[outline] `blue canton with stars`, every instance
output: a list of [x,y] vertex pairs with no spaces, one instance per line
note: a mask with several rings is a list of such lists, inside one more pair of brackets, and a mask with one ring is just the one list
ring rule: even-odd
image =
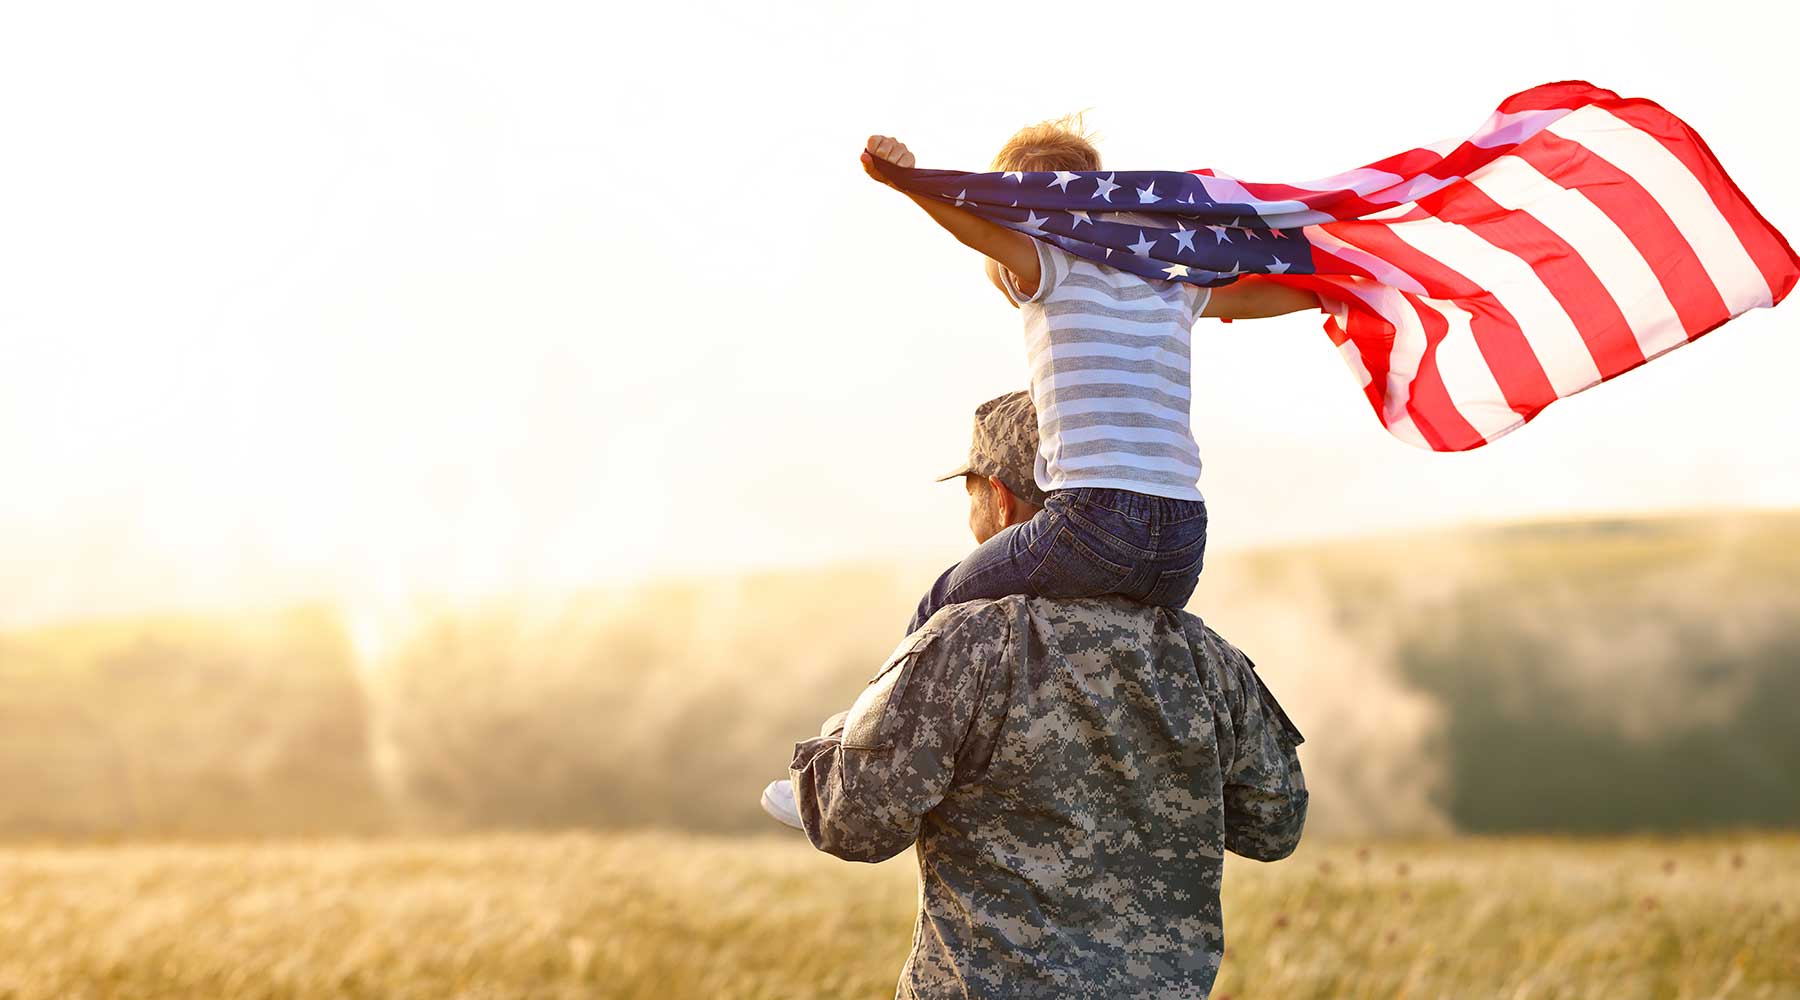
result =
[[1231,182],[1189,173],[1165,171],[1078,171],[979,173],[905,168],[877,159],[876,168],[900,190],[938,199],[1082,257],[1148,278],[1211,286],[1229,284],[1244,274],[1313,274],[1312,250],[1300,227],[1322,219],[1293,202],[1216,201],[1206,185],[1233,186]]

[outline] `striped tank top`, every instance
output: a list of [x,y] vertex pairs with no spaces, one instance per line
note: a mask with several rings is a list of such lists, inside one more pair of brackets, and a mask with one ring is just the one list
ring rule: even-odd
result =
[[1210,290],[1185,283],[1150,280],[1082,258],[1034,239],[1042,274],[1035,294],[1022,297],[1003,268],[1006,289],[1023,313],[1032,395],[1041,436],[1034,477],[1042,490],[1088,487],[1120,489],[1174,499],[1199,500],[1200,455],[1190,427],[1191,372],[1190,351],[1191,328],[1210,298]]

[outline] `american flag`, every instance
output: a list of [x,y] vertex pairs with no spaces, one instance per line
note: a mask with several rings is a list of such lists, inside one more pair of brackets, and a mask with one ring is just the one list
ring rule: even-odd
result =
[[1328,317],[1325,326],[1385,427],[1405,442],[1439,451],[1474,449],[1525,424],[1548,404],[1626,372],[1750,310],[1779,303],[1800,278],[1800,258],[1742,194],[1698,134],[1659,105],[1578,82],[1541,85],[1506,99],[1471,137],[1421,147],[1321,180],[1298,184],[1250,183],[1211,170],[967,173],[876,165],[904,190],[942,199],[1073,253],[1151,278],[1217,285],[1243,279],[1282,282],[1318,292]]

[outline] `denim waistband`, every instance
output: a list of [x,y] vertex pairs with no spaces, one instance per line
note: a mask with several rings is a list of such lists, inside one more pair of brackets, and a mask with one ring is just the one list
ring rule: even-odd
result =
[[1162,521],[1181,521],[1205,513],[1205,501],[1168,498],[1114,488],[1077,487],[1051,491],[1047,498],[1046,506],[1060,497],[1066,497],[1065,502],[1077,502],[1104,508],[1134,518]]

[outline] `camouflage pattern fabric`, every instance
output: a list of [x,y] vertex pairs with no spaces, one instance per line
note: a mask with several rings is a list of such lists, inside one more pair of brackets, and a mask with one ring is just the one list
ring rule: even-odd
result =
[[917,843],[922,907],[897,998],[1203,998],[1212,987],[1224,945],[1219,898],[1224,850],[1267,862],[1288,856],[1300,838],[1308,800],[1296,752],[1301,737],[1260,681],[1249,659],[1190,614],[1113,598],[1061,600],[1017,596],[945,607],[903,642],[832,733],[797,745],[789,771],[806,833],[816,848],[848,860],[880,862]]

